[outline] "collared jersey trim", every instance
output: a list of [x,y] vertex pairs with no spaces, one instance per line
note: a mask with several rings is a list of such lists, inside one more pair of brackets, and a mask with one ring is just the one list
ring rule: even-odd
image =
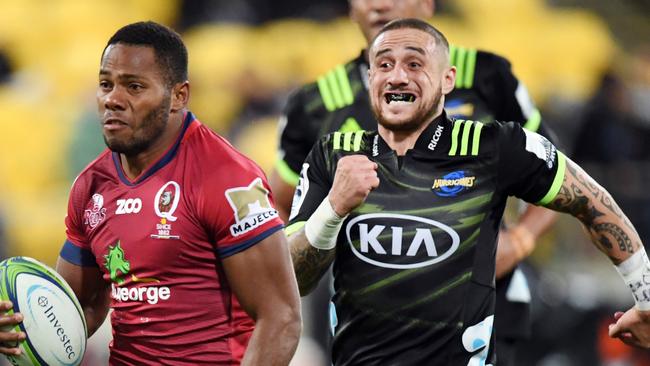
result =
[[566,159],[565,155],[558,150],[557,149],[558,166],[556,174],[552,184],[549,190],[543,198],[536,203],[538,205],[545,205],[551,202],[556,197],[559,192],[565,177]]
[[307,221],[299,221],[301,222],[296,222],[290,225],[285,228],[285,235],[288,236],[289,236],[297,232],[305,226],[306,222]]
[[128,186],[134,186],[139,184],[169,163],[174,158],[184,136],[190,126],[195,119],[194,115],[190,112],[186,112],[181,132],[171,148],[152,166],[145,173],[141,174],[139,178],[132,182],[124,173],[124,170],[120,161],[120,154],[115,152],[112,153],[113,157],[113,162],[117,171],[117,174],[121,181]]
[[226,258],[233,255],[245,250],[251,247],[260,242],[274,233],[283,228],[283,224],[280,224],[270,228],[258,235],[250,239],[245,241],[228,247],[223,249],[218,249],[217,253],[221,259]]
[[66,240],[60,252],[60,257],[69,262],[78,266],[89,267],[98,267],[94,254],[90,250],[84,249],[74,244],[70,241]]
[[118,176],[122,182],[128,186],[134,186],[142,182],[169,163],[175,155],[186,132],[191,124],[195,119],[194,115],[190,112],[187,112],[183,124],[182,129],[176,141],[168,151],[152,166],[144,173],[133,182],[128,179],[125,174],[121,165],[120,158],[120,154],[115,152],[112,153],[112,157]]
[[279,175],[284,182],[293,186],[297,185],[299,181],[299,174],[293,171],[285,161],[281,159],[277,159],[275,166],[277,171]]

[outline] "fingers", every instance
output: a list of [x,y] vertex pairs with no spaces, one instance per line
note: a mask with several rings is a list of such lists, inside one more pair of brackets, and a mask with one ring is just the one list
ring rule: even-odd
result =
[[[10,347],[27,338],[24,332],[4,331],[0,331],[0,354],[20,355],[21,353],[20,349],[16,347]],[[5,313],[13,308],[13,304],[9,301],[0,301],[0,314],[5,314],[0,316],[0,329],[9,329],[23,321],[23,317],[21,313],[7,314]]]
[[13,355],[18,356],[22,354],[22,352],[20,348],[14,347],[11,348],[5,347],[0,346],[0,354],[11,355]]

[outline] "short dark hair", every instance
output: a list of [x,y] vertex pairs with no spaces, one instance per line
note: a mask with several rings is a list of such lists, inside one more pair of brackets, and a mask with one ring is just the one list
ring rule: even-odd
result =
[[437,46],[442,45],[447,51],[449,48],[449,44],[443,33],[433,26],[425,21],[413,18],[406,18],[402,19],[396,19],[386,24],[373,39],[370,45],[374,45],[375,41],[381,34],[391,30],[402,29],[416,29],[430,34],[435,40]]
[[127,45],[152,47],[155,53],[156,60],[166,74],[163,76],[170,85],[177,83],[186,81],[188,78],[188,55],[186,47],[180,35],[170,28],[160,24],[150,21],[133,23],[120,28],[109,40],[104,50],[110,46],[119,43]]

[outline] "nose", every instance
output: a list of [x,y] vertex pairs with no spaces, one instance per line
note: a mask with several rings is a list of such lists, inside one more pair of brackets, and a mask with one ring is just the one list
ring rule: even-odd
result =
[[409,76],[407,71],[402,66],[398,64],[390,72],[388,79],[388,83],[392,89],[398,88],[402,86],[408,85],[409,81]]
[[371,0],[371,9],[376,12],[381,13],[388,11],[393,7],[393,4],[394,0]]
[[114,87],[109,91],[105,92],[101,91],[102,90],[98,91],[98,101],[100,105],[109,110],[125,110],[125,100],[122,92],[119,87]]

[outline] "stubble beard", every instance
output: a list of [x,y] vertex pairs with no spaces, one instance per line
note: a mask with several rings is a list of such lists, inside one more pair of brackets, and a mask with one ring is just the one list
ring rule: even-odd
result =
[[442,98],[442,88],[438,91],[430,108],[426,108],[419,111],[409,120],[401,123],[397,123],[390,122],[382,116],[380,108],[373,108],[373,112],[378,123],[387,130],[395,132],[408,132],[417,131],[422,125],[431,121],[437,111]]
[[162,102],[148,113],[143,119],[141,127],[135,131],[132,137],[125,141],[121,141],[114,139],[109,141],[104,134],[103,136],[105,144],[111,151],[122,154],[128,157],[135,156],[148,150],[162,135],[166,128],[170,114],[169,110],[171,103],[171,98],[164,98]]

